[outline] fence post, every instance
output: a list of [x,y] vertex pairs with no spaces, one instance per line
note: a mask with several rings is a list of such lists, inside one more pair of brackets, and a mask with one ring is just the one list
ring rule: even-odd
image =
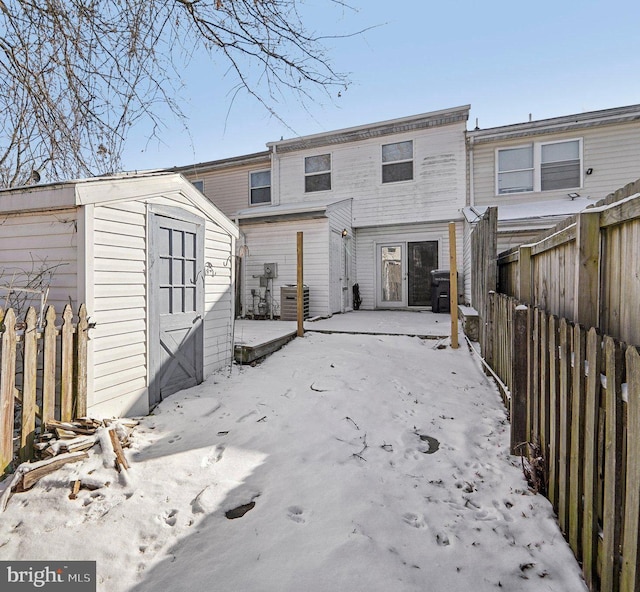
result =
[[79,309],[77,329],[76,330],[76,353],[77,357],[76,364],[76,378],[77,384],[75,408],[75,417],[84,417],[87,413],[87,353],[88,331],[89,325],[88,320],[88,316],[85,304],[82,304]]
[[515,307],[513,320],[512,349],[513,354],[511,396],[511,454],[522,454],[521,446],[527,439],[526,421],[527,417],[527,396],[528,366],[527,362],[528,354],[528,308],[522,304]]
[[303,232],[297,232],[297,337],[304,337],[304,306],[303,265]]
[[588,328],[599,326],[599,271],[600,249],[600,214],[596,212],[584,212],[577,215],[576,220],[576,243],[577,259],[575,271],[574,322],[579,323]]
[[16,346],[17,340],[15,327],[16,321],[14,310],[10,308],[6,312],[3,320],[4,328],[2,335],[2,354],[0,364],[0,473],[6,472],[13,459],[14,402],[16,354]]

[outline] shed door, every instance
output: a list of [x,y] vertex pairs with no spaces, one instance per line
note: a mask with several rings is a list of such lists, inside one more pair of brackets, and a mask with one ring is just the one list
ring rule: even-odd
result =
[[154,404],[177,391],[199,384],[203,379],[203,271],[204,234],[203,225],[153,213],[151,224],[152,239],[149,246],[150,272],[151,276],[149,300],[150,308],[150,402]]

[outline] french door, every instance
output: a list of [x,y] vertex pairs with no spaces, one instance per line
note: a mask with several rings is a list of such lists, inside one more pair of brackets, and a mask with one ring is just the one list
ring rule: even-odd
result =
[[409,242],[399,241],[377,244],[377,274],[378,280],[376,304],[378,308],[398,308],[410,306],[431,306],[431,271],[438,268],[438,241],[421,241]]

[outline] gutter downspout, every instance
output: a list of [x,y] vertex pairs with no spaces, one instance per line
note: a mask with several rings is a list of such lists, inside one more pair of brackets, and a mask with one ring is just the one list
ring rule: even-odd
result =
[[469,199],[469,203],[470,207],[474,207],[475,205],[474,176],[474,155],[473,151],[474,143],[474,139],[472,135],[469,139]]

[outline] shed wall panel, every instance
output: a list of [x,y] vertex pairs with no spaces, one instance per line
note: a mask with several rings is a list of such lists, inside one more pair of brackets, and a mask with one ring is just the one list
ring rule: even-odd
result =
[[[78,305],[77,258],[78,256],[77,213],[75,209],[44,213],[25,213],[0,216],[0,285],[9,285],[26,287],[28,283],[37,281],[36,276],[44,271],[46,276],[44,283],[50,285],[47,303],[54,305],[59,315],[66,304],[71,303],[76,312]],[[40,296],[26,299],[25,306],[34,305],[38,310],[40,306]],[[5,291],[0,293],[3,308]]]

